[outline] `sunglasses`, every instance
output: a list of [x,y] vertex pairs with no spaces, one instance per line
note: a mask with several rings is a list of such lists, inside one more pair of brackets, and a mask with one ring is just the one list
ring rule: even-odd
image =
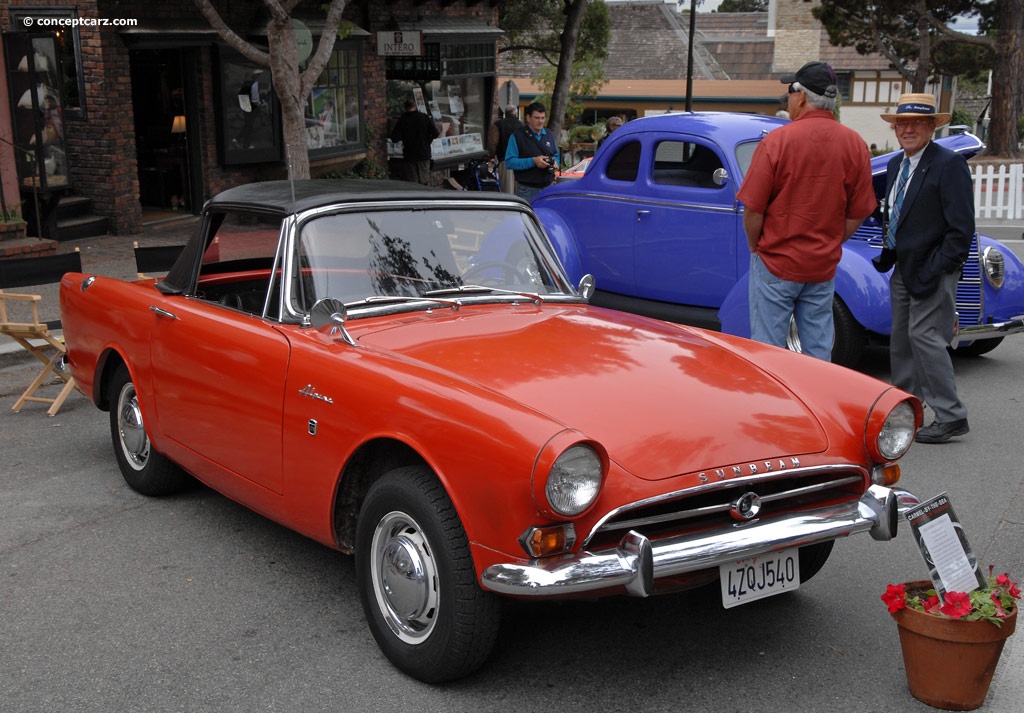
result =
[[898,130],[904,130],[911,127],[920,128],[930,127],[933,123],[933,119],[920,118],[915,119],[899,120],[892,125]]
[[789,85],[788,89],[788,93],[791,94],[801,92],[803,91],[803,88],[798,86],[794,83]]

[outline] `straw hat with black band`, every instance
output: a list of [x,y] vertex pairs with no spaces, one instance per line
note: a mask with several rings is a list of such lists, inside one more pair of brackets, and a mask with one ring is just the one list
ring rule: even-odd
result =
[[918,118],[934,118],[936,128],[947,124],[951,119],[951,113],[936,112],[936,100],[934,95],[926,93],[905,93],[900,96],[895,113],[882,114],[881,118],[890,123],[894,123],[901,119]]

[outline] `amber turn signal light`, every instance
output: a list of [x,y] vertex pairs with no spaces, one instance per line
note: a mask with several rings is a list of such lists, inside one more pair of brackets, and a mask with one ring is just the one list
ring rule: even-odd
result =
[[575,543],[575,529],[571,523],[543,527],[533,527],[526,531],[520,538],[520,543],[528,555],[536,558],[559,554],[569,551]]

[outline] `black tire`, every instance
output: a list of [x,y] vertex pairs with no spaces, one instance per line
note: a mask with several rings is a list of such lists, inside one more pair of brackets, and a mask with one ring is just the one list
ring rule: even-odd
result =
[[802,584],[808,581],[818,573],[827,561],[830,555],[834,545],[834,540],[801,547],[798,553],[800,564],[800,580]]
[[152,449],[149,437],[145,427],[134,383],[126,366],[122,364],[115,373],[109,388],[110,426],[113,448],[118,465],[125,480],[132,489],[144,495],[153,496],[166,495],[182,491],[190,484],[191,479],[182,469],[164,456]]
[[977,357],[989,353],[1002,343],[1003,337],[996,338],[976,340],[951,350],[952,354],[957,356],[972,357]]
[[[866,334],[864,329],[856,320],[846,305],[837,295],[833,300],[834,339],[831,357],[831,362],[851,368],[855,367],[859,361],[866,343]],[[795,325],[795,321],[791,319],[789,332],[787,336],[787,347],[792,351],[802,353],[802,347]]]
[[482,589],[478,584],[467,538],[449,497],[432,473],[420,465],[391,470],[371,486],[361,507],[357,525],[355,557],[360,598],[368,624],[382,652],[398,669],[425,683],[437,683],[464,677],[479,668],[490,654],[496,639],[501,615],[501,603],[497,596]]

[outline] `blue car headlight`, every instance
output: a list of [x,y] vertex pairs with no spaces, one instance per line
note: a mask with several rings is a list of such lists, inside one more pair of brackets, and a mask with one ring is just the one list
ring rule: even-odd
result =
[[996,289],[1000,289],[1004,283],[1005,275],[1005,260],[1003,255],[1000,250],[992,246],[988,246],[984,250],[981,257],[982,267],[987,280],[992,287]]

